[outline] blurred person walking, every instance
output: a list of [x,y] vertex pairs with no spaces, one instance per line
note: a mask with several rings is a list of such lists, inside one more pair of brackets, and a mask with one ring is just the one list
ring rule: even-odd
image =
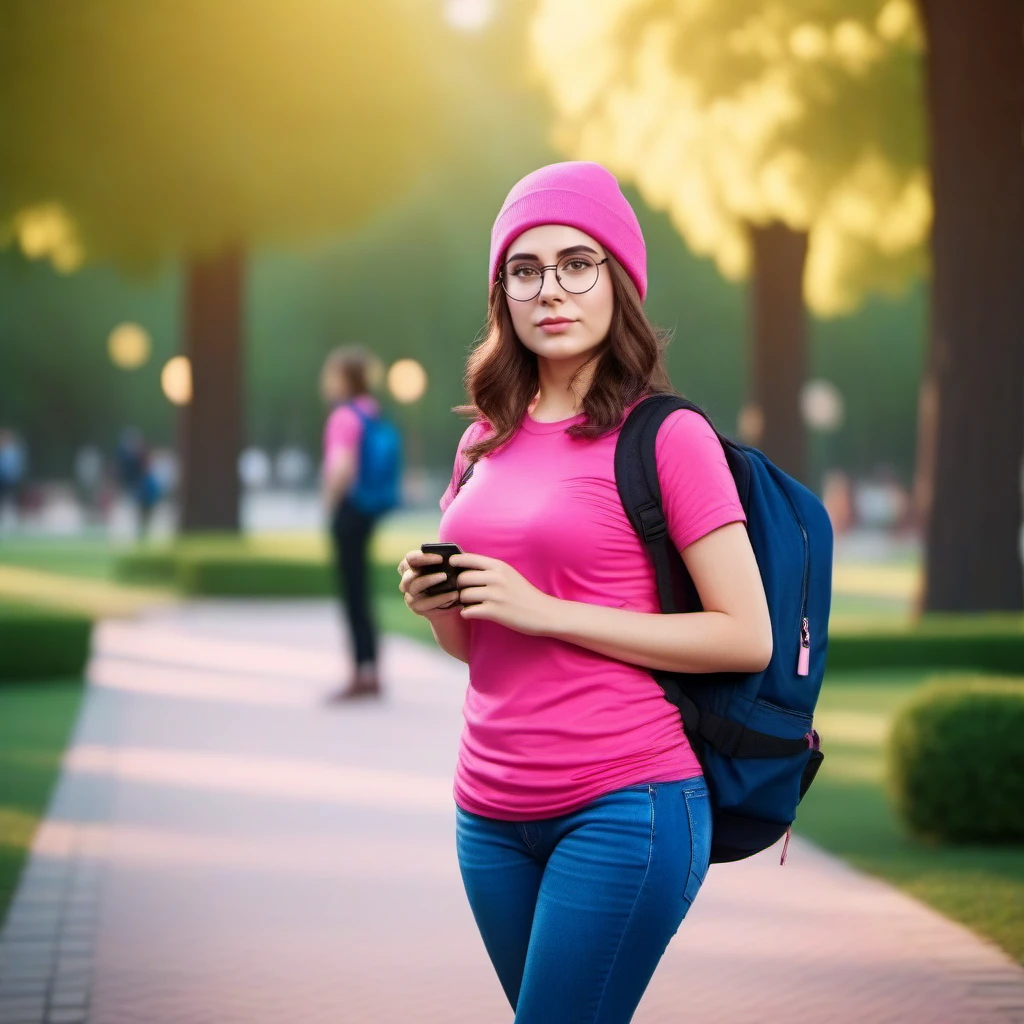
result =
[[12,522],[17,521],[19,488],[25,474],[26,464],[25,446],[12,428],[0,428],[0,529],[4,528],[9,518]]
[[645,317],[646,248],[637,218],[612,175],[597,163],[571,162],[540,168],[511,189],[491,235],[489,314],[484,340],[470,355],[466,378],[472,404],[457,410],[473,418],[458,447],[451,483],[442,500],[439,538],[462,548],[448,563],[459,570],[456,595],[423,593],[443,580],[439,555],[410,551],[397,567],[407,607],[428,619],[439,647],[470,666],[454,789],[457,851],[466,892],[480,933],[518,1024],[623,1024],[631,1020],[658,962],[703,883],[711,855],[711,806],[700,763],[653,672],[761,672],[772,657],[772,632],[765,593],[745,526],[745,516],[720,440],[701,414],[683,408],[670,413],[658,430],[656,454],[667,528],[706,609],[683,615],[662,615],[652,564],[624,509],[614,475],[616,442],[627,415],[647,395],[674,394],[663,361],[664,339]]
[[379,632],[373,606],[370,549],[379,518],[398,505],[401,470],[401,442],[396,428],[383,416],[378,400],[372,395],[370,381],[379,361],[360,346],[347,346],[329,353],[320,376],[321,397],[331,409],[325,427],[323,445],[322,493],[333,548],[337,585],[351,642],[351,677],[327,699],[332,703],[379,697],[382,693],[378,664]]
[[147,535],[154,510],[161,496],[162,488],[154,468],[150,449],[141,431],[135,427],[128,427],[120,434],[115,453],[118,476],[123,492],[127,494],[135,509],[136,532],[140,540]]

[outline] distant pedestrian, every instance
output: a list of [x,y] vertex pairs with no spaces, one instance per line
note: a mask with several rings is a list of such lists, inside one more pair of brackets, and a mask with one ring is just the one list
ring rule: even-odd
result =
[[457,851],[466,892],[488,953],[519,1024],[625,1024],[630,1021],[654,971],[704,880],[711,852],[711,807],[700,763],[652,670],[687,673],[762,672],[772,656],[771,621],[742,506],[720,441],[703,416],[689,410],[672,411],[657,432],[658,473],[669,535],[690,573],[704,610],[662,615],[652,562],[626,515],[616,484],[614,457],[618,435],[629,412],[646,396],[673,392],[663,361],[663,339],[645,317],[646,248],[636,216],[609,171],[594,163],[570,162],[543,167],[513,187],[491,234],[489,314],[485,337],[470,356],[466,380],[472,404],[461,410],[473,418],[458,447],[451,484],[441,502],[440,542],[456,543],[457,593],[423,594],[444,579],[435,570],[442,556],[410,551],[398,566],[406,604],[429,621],[439,646],[470,666],[455,781]]
[[822,500],[827,510],[836,536],[842,536],[853,526],[854,522],[852,485],[848,474],[840,469],[833,469],[825,472],[822,488]]
[[14,430],[7,428],[0,428],[0,526],[3,526],[8,517],[17,518],[19,490],[25,474],[26,466],[26,457],[24,445]]
[[324,362],[320,382],[321,396],[331,410],[324,430],[322,480],[323,500],[333,548],[338,589],[351,642],[350,677],[328,699],[333,702],[381,696],[378,625],[373,602],[370,548],[380,517],[397,505],[401,465],[400,441],[394,426],[383,416],[380,405],[371,392],[371,379],[377,360],[362,347],[350,346],[333,351]]
[[150,449],[141,431],[134,427],[127,427],[119,438],[116,451],[116,461],[121,487],[135,508],[137,537],[141,539],[147,535],[154,510],[162,494],[162,488],[154,467]]

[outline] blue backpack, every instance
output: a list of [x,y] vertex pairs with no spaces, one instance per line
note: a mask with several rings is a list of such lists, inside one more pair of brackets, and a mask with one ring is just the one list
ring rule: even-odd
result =
[[363,423],[363,431],[361,440],[358,477],[348,497],[353,505],[368,515],[379,516],[396,508],[401,504],[402,440],[397,427],[383,416],[371,416],[353,402],[348,406],[355,411]]
[[[747,529],[765,589],[775,643],[771,660],[764,672],[701,674],[652,673],[670,702],[679,708],[686,733],[703,767],[713,807],[712,862],[734,861],[758,853],[789,833],[799,804],[824,758],[811,720],[824,673],[831,591],[833,532],[826,509],[812,492],[772,464],[760,451],[719,436],[747,518]],[[697,592],[681,558],[668,535],[662,508],[655,453],[658,428],[674,410],[689,409],[709,419],[701,409],[677,395],[656,395],[639,403],[622,426],[615,453],[616,481],[626,513],[653,559],[662,613],[702,609]]]

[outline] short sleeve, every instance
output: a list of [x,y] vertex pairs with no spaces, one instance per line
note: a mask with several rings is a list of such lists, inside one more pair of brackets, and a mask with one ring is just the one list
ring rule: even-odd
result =
[[689,410],[679,410],[669,415],[659,430],[656,445],[658,473],[668,531],[679,551],[720,527],[735,522],[747,522],[721,442],[712,427],[700,414]]
[[439,503],[443,514],[456,496],[462,476],[468,467],[470,461],[464,456],[465,449],[480,440],[488,428],[487,421],[477,420],[470,424],[464,432],[457,447],[452,476],[449,485]]
[[323,444],[324,448],[323,456],[325,465],[329,464],[339,453],[355,451],[359,446],[364,425],[357,412],[347,406],[340,406],[331,413],[325,425]]

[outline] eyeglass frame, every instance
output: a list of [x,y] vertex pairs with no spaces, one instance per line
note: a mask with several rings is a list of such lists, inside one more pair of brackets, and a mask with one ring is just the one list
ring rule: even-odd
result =
[[[510,261],[506,261],[500,268],[498,274],[498,280],[506,296],[514,301],[532,301],[540,295],[544,287],[544,275],[547,269],[554,270],[557,283],[567,294],[576,295],[585,294],[594,288],[600,278],[600,266],[608,262],[608,256],[599,261],[593,259],[587,253],[570,253],[562,257],[557,264],[538,267],[540,274],[540,282],[537,292],[528,298],[518,298],[510,294],[505,285],[505,269]],[[593,283],[587,288],[578,293],[566,288],[558,274],[558,265],[563,261],[582,257],[586,259],[590,259],[594,264],[598,274]]]

